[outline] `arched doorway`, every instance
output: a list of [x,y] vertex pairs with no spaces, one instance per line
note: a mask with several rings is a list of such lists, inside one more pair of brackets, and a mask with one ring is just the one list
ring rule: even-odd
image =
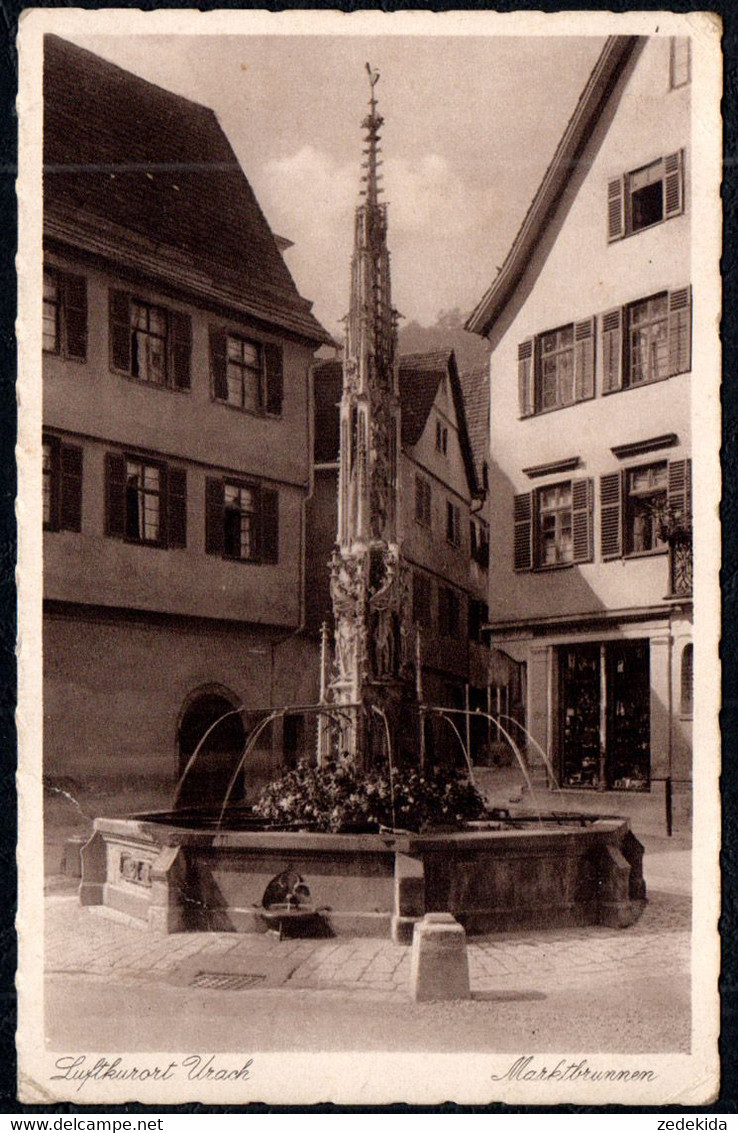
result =
[[[178,728],[179,776],[183,773],[191,756],[204,736],[209,732],[182,786],[179,802],[180,807],[220,807],[224,801],[229,782],[244,749],[246,738],[242,714],[237,711],[239,704],[238,698],[228,690],[219,686],[207,686],[190,695],[185,703]],[[240,801],[244,794],[244,775],[242,770],[230,796],[230,802]]]

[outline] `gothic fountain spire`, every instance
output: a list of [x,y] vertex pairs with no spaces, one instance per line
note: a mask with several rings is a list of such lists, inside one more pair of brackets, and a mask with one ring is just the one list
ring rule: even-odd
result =
[[[332,667],[324,672],[323,686],[331,703],[346,706],[346,724],[338,741],[340,752],[363,763],[371,762],[392,739],[398,707],[412,681],[412,657],[408,657],[407,582],[398,542],[397,521],[397,458],[400,434],[399,385],[397,351],[397,314],[391,302],[390,257],[387,245],[387,205],[381,201],[381,130],[384,120],[378,112],[376,94],[379,72],[366,65],[370,89],[369,110],[361,125],[365,133],[361,199],[356,209],[340,417],[340,450],[337,542],[331,562],[331,589],[334,619],[334,654]],[[320,749],[327,755],[325,734]]]

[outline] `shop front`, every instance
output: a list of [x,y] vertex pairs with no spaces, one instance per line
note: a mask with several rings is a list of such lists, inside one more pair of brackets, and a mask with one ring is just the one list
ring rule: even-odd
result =
[[650,649],[648,640],[617,641],[557,646],[558,692],[558,758],[561,787],[613,790],[649,791],[651,781],[650,686]]

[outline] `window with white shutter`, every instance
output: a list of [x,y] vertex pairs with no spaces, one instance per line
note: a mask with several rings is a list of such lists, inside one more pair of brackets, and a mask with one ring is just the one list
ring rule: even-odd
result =
[[607,186],[607,240],[611,242],[644,230],[684,212],[684,150],[679,150],[608,181]]
[[634,388],[686,372],[691,369],[692,288],[688,286],[669,292],[662,292],[603,313],[599,318],[600,332],[599,360],[601,391],[606,395],[624,388]]
[[691,460],[663,461],[603,475],[600,480],[600,549],[603,560],[667,551],[663,525],[683,521],[688,526],[691,514]]
[[516,570],[544,569],[591,561],[593,556],[593,484],[590,478],[580,478],[543,487],[514,497],[514,561]]

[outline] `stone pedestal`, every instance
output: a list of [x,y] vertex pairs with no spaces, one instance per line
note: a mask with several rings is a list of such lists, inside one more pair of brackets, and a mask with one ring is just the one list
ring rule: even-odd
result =
[[425,914],[424,919],[415,924],[413,936],[411,964],[411,996],[416,1001],[433,1001],[471,998],[465,930],[450,913],[436,913]]

